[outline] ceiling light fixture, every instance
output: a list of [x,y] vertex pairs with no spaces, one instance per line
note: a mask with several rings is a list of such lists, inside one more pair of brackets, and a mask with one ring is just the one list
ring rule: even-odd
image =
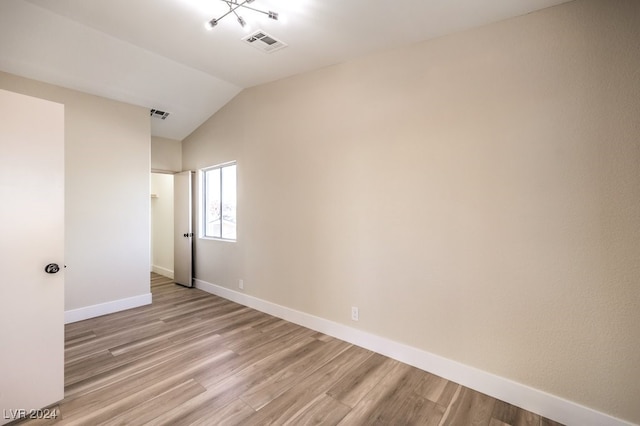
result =
[[238,9],[243,8],[258,12],[268,16],[269,19],[278,20],[279,15],[277,12],[269,11],[265,11],[248,6],[248,4],[252,3],[256,0],[245,0],[241,1],[237,0],[220,0],[227,4],[229,8],[229,10],[218,18],[214,18],[207,22],[207,28],[211,29],[217,25],[220,20],[227,16],[231,14],[235,15],[239,24],[244,28],[246,26],[246,22],[237,12]]

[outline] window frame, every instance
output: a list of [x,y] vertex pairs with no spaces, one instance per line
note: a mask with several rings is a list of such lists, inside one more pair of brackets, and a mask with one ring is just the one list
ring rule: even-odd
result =
[[[200,221],[199,238],[209,240],[229,242],[237,242],[238,233],[237,232],[237,160],[227,162],[218,164],[200,169],[200,189],[199,194],[200,202],[199,215]],[[236,205],[235,220],[235,238],[227,238],[223,237],[222,203],[224,198],[223,191],[223,169],[231,166],[235,166],[236,184],[235,190],[236,194],[235,205]],[[219,170],[220,176],[220,228],[219,230],[220,236],[215,236],[207,235],[207,194],[208,190],[207,183],[207,173],[215,170]]]

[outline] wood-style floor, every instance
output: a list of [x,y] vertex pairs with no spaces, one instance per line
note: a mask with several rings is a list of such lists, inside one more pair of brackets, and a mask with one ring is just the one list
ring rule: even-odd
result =
[[99,425],[263,425],[268,424],[321,425],[558,425],[549,420],[410,366],[353,345],[254,310],[196,289],[187,289],[160,275],[152,274],[153,305],[66,325],[65,398],[55,408],[59,418],[46,421],[24,421],[20,424]]

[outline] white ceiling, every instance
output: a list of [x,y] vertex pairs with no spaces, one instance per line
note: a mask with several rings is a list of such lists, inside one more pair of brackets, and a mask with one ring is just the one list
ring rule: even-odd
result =
[[288,44],[287,48],[267,55],[239,40],[247,34],[232,16],[225,17],[213,30],[206,30],[204,23],[228,10],[226,4],[218,0],[0,0],[0,70],[124,102],[171,112],[167,120],[152,119],[152,135],[182,140],[244,88],[345,61],[373,52],[392,48],[487,24],[565,2],[570,0],[254,0],[252,7],[279,12],[282,20],[273,21],[258,13],[247,11],[241,13],[254,30],[261,29]]

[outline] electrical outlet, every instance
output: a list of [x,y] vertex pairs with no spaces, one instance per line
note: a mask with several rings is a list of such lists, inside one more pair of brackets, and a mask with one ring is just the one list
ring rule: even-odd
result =
[[354,321],[358,321],[359,319],[359,311],[358,307],[351,307],[351,319]]
[[243,279],[239,279],[238,282],[239,289],[243,290],[244,288],[244,283]]

